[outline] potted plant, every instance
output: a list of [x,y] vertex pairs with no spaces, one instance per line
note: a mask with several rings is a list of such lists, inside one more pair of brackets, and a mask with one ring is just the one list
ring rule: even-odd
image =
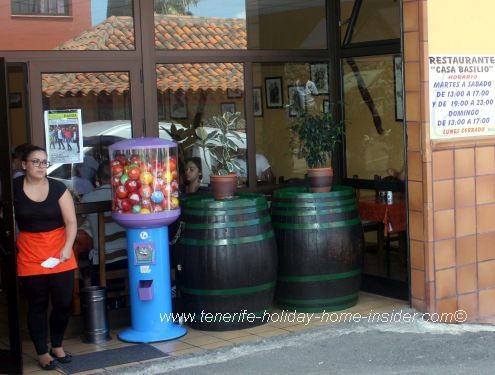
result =
[[239,112],[234,113],[226,112],[221,116],[213,116],[206,124],[211,130],[206,127],[201,126],[196,129],[197,140],[196,145],[202,148],[205,161],[208,167],[212,172],[210,179],[212,190],[215,199],[224,199],[231,198],[234,194],[237,187],[237,176],[236,172],[243,172],[240,164],[236,157],[238,153],[238,143],[242,144],[244,141],[236,131],[238,129],[243,128],[243,120]]
[[312,192],[327,192],[331,190],[333,174],[333,169],[327,165],[331,158],[336,145],[340,142],[344,129],[343,121],[336,121],[331,106],[326,113],[318,112],[313,108],[309,107],[307,111],[300,112],[290,126],[290,146],[298,158],[304,158],[309,168],[308,173]]

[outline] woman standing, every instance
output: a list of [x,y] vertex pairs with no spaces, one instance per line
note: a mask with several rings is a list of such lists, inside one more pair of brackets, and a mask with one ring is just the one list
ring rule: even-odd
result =
[[[37,352],[40,367],[44,370],[53,370],[56,366],[55,360],[65,364],[72,360],[71,355],[65,352],[62,346],[63,337],[70,316],[74,271],[77,266],[72,248],[76,234],[77,226],[73,199],[64,184],[46,176],[46,169],[49,165],[45,149],[30,144],[25,148],[22,158],[22,167],[25,171],[25,175],[14,179],[14,201],[15,215],[19,231],[17,239],[18,254],[17,258],[19,278],[22,290],[28,300],[28,329]],[[61,262],[50,269],[41,264],[50,257],[57,258]],[[52,307],[49,322],[49,330],[47,323],[47,310],[50,300]],[[51,349],[48,351],[48,329],[50,333]]]

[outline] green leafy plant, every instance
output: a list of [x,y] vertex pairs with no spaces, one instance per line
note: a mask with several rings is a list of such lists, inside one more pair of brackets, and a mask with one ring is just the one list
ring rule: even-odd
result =
[[233,113],[227,112],[220,116],[214,116],[205,124],[214,129],[210,131],[205,127],[201,126],[196,129],[197,140],[196,145],[202,148],[204,155],[204,159],[210,169],[207,154],[211,157],[212,163],[211,169],[214,174],[221,175],[226,175],[230,173],[242,172],[242,168],[236,158],[239,148],[236,140],[242,144],[244,141],[236,131],[238,129],[243,128],[244,121],[239,112]]
[[340,142],[344,129],[344,125],[342,121],[337,121],[332,113],[332,107],[325,113],[319,113],[315,111],[309,111],[301,113],[292,123],[290,127],[291,134],[289,143],[291,148],[298,158],[304,158],[309,168],[314,168],[323,167],[331,157],[336,145]]

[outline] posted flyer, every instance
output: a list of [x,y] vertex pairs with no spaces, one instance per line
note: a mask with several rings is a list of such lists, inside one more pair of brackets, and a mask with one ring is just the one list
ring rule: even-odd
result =
[[82,126],[81,109],[65,109],[63,110],[48,110],[44,111],[44,115],[46,144],[46,148],[48,155],[48,159],[51,164],[60,164],[83,163],[82,130]]

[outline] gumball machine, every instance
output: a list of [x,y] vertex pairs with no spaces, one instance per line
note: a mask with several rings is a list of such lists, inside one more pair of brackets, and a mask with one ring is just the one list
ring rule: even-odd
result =
[[127,229],[127,241],[130,297],[131,305],[131,326],[117,335],[123,341],[144,343],[169,340],[180,337],[187,333],[186,328],[173,323],[172,313],[168,235],[168,226],[180,216],[178,185],[177,146],[174,142],[157,138],[141,138],[121,141],[109,147],[112,176],[112,219]]

